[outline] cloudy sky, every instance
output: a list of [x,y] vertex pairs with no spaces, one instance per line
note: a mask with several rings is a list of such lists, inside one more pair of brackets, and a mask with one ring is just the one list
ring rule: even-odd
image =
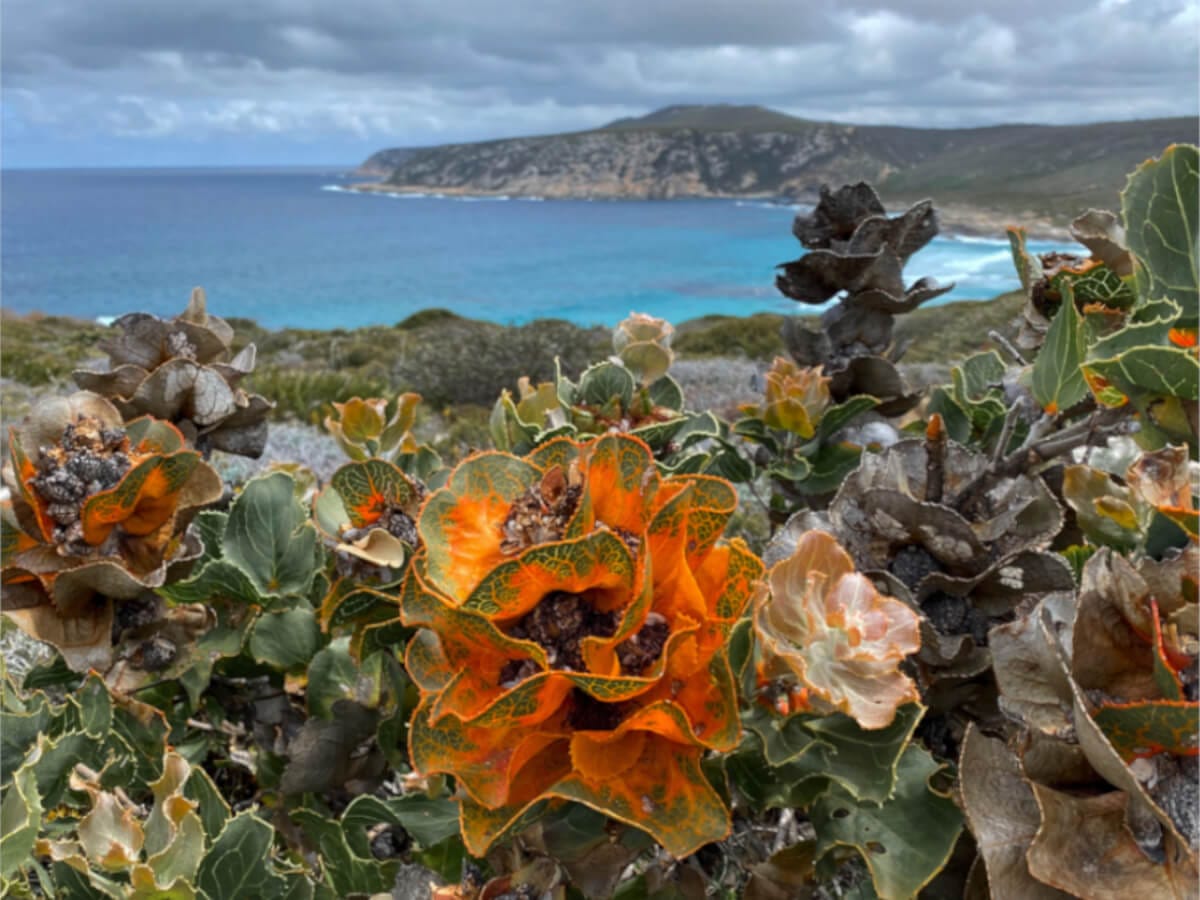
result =
[[981,125],[1015,121],[1057,123],[1197,114],[1200,0],[721,0],[50,0],[3,0],[1,63],[4,166],[356,163],[375,149],[578,129],[676,103],[759,103],[812,119],[933,126]]

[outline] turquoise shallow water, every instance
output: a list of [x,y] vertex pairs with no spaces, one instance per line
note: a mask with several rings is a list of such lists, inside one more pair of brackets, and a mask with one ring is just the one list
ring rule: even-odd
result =
[[[445,307],[467,316],[509,323],[554,316],[583,324],[613,324],[634,309],[677,321],[713,313],[796,312],[773,288],[774,266],[801,253],[790,231],[795,209],[747,201],[592,202],[398,197],[346,192],[348,181],[336,172],[200,170],[4,171],[0,196],[3,306],[16,311],[42,311],[93,319],[139,309],[162,314],[181,310],[193,285],[206,287],[212,312],[254,318],[266,326],[328,328],[393,323],[422,308]],[[1018,285],[1005,241],[938,238],[913,259],[906,274],[958,282],[948,299],[985,299]],[[1035,244],[1042,251],[1059,245]]]

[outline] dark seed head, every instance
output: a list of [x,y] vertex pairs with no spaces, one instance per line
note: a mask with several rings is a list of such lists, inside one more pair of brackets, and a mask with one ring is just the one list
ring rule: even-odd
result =
[[170,665],[175,659],[178,653],[176,645],[172,641],[160,636],[144,641],[139,649],[141,660],[141,668],[146,671],[159,671]]

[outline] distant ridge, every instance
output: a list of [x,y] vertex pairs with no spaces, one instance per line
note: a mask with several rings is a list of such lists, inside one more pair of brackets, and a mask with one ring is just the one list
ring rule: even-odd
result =
[[664,107],[643,116],[618,119],[598,129],[603,131],[626,130],[639,130],[659,128],[694,128],[706,130],[737,130],[760,131],[776,129],[787,130],[799,124],[812,124],[805,120],[758,105],[713,104],[709,105],[675,105]]
[[1127,172],[1171,143],[1196,141],[1200,120],[1194,117],[1055,126],[1019,124],[965,129],[932,129],[853,125],[805,120],[757,105],[676,105],[581,132],[382,151],[367,159],[359,171],[385,179],[375,190],[569,198],[755,197],[806,200],[815,198],[822,184],[867,180],[879,186],[889,203],[932,195],[939,203],[1059,218],[1092,206],[1115,207]]

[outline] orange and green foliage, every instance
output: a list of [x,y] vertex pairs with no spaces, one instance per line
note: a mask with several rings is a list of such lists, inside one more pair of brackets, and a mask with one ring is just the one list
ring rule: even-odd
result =
[[3,503],[3,577],[6,614],[33,637],[56,646],[73,669],[107,671],[113,662],[111,634],[116,604],[135,600],[165,583],[171,570],[198,557],[201,547],[187,527],[193,512],[221,496],[221,480],[196,451],[185,449],[183,436],[168,423],[146,417],[124,424],[115,408],[97,395],[81,392],[61,400],[44,403],[10,435],[10,466],[5,476],[13,498]]
[[324,480],[298,463],[279,462],[241,484],[224,485],[206,456],[262,450],[269,402],[238,387],[255,361],[199,295],[172,321],[135,313],[114,323],[110,371],[76,373],[94,392],[44,400],[10,432],[1,520],[4,622],[52,646],[35,666],[0,658],[0,893],[14,897],[193,898],[426,896],[450,900],[757,897],[1194,897],[1200,853],[1200,619],[1198,307],[1200,151],[1175,146],[1131,175],[1120,216],[1091,210],[1071,226],[1091,257],[1033,256],[1018,229],[1011,242],[1027,299],[1017,338],[960,361],[947,383],[919,393],[906,384],[894,321],[948,288],[903,276],[903,263],[938,232],[930,202],[891,217],[867,184],[829,190],[793,227],[807,253],[781,269],[779,289],[800,303],[831,303],[815,328],[792,321],[757,402],[735,423],[690,407],[671,372],[673,327],[638,313],[616,326],[612,358],[500,396],[489,421],[492,441],[451,470],[416,435],[418,395],[343,398],[325,424],[350,460]]
[[467,849],[479,856],[542,800],[573,800],[647,832],[679,858],[729,833],[729,812],[700,769],[704,751],[733,749],[739,737],[736,691],[726,654],[727,635],[747,604],[762,566],[741,541],[720,541],[724,524],[737,505],[736,493],[726,482],[702,476],[660,476],[649,448],[634,437],[615,435],[580,443],[561,438],[522,458],[492,452],[464,461],[425,505],[418,526],[425,547],[415,561],[401,599],[405,624],[420,627],[405,661],[423,696],[409,731],[412,761],[420,772],[453,774],[466,792],[460,806]]

